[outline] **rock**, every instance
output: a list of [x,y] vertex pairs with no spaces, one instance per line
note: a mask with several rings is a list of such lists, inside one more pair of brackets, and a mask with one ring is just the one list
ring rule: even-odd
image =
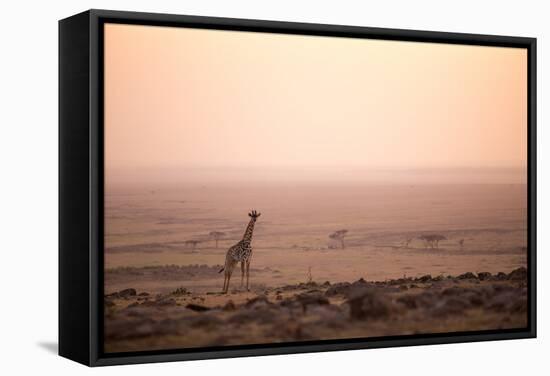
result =
[[318,306],[309,307],[308,314],[315,318],[312,324],[335,329],[339,329],[344,328],[348,324],[348,320],[347,316],[344,312],[339,306],[335,305],[318,305]]
[[303,324],[295,320],[290,319],[282,325],[278,327],[274,326],[272,332],[268,334],[272,337],[281,337],[290,340],[296,340],[300,341],[304,340],[315,339],[315,337],[308,328],[305,328]]
[[406,308],[410,309],[427,308],[433,307],[435,303],[434,294],[431,292],[426,291],[418,294],[411,294],[402,296],[396,299],[397,302],[403,304]]
[[215,330],[221,330],[220,326],[224,323],[221,319],[215,316],[208,313],[204,313],[206,314],[197,315],[193,317],[186,317],[180,321],[190,326],[196,328]]
[[527,270],[525,267],[521,267],[519,268],[514,270],[510,273],[508,275],[508,279],[511,280],[526,280],[527,278]]
[[456,277],[461,280],[468,279],[476,279],[477,277],[471,272],[467,272],[458,276]]
[[106,295],[106,297],[119,298],[126,298],[134,296],[136,296],[136,290],[132,288],[127,288],[129,289],[126,289]]
[[279,320],[284,320],[286,316],[280,309],[276,309],[266,306],[262,307],[258,307],[252,310],[237,310],[228,320],[229,323],[240,325],[247,325],[251,323],[264,324],[268,324],[272,325],[279,326]]
[[309,288],[318,287],[318,284],[316,282],[312,281],[305,283],[301,283],[297,286],[300,288],[305,289]]
[[[361,278],[350,284],[351,289],[350,291],[356,288],[372,287],[373,285],[372,283],[368,282],[363,278]],[[386,285],[385,283],[382,285]]]
[[380,289],[386,293],[396,293],[402,291],[400,287],[390,286],[384,286],[381,288]]
[[432,276],[428,274],[418,278],[414,279],[418,282],[424,283],[429,282],[432,280]]
[[479,307],[481,307],[484,303],[485,302],[484,299],[481,294],[477,293],[479,294],[472,294],[466,297],[469,299],[469,300],[472,306]]
[[172,294],[170,295],[179,296],[189,295],[190,293],[187,289],[183,287],[180,287],[170,293]]
[[245,307],[250,309],[254,308],[255,309],[268,306],[272,304],[265,295],[258,295],[258,296],[251,299],[246,302]]
[[162,307],[163,306],[173,306],[177,305],[177,303],[175,299],[171,298],[162,298],[164,299],[157,300],[154,302],[156,306]]
[[515,292],[516,290],[514,287],[507,284],[496,284],[492,286],[492,294],[489,294],[492,296],[499,295],[501,294]]
[[323,290],[315,289],[311,289],[309,291],[308,289],[305,293],[307,294],[316,293],[321,293],[322,291]]
[[485,295],[484,291],[477,288],[471,288],[465,287],[453,286],[442,291],[441,296],[446,297],[451,297],[456,298],[463,299],[469,303],[470,305],[478,307],[484,304],[485,300]]
[[454,315],[462,315],[465,310],[471,307],[469,300],[463,297],[459,296],[460,297],[451,297],[439,302],[434,308],[430,311],[433,317],[438,318]]
[[511,308],[516,301],[518,297],[515,293],[511,292],[506,292],[508,293],[498,294],[492,299],[486,303],[485,307],[490,310],[497,312],[507,312],[511,311]]
[[232,300],[229,300],[224,306],[222,309],[224,310],[222,311],[235,311],[236,307]]
[[411,309],[416,309],[418,308],[417,299],[415,295],[405,295],[403,296],[398,298],[396,301],[406,306],[406,308]]
[[173,334],[178,332],[179,328],[182,326],[180,320],[168,319],[164,319],[159,322],[157,322],[153,329],[155,334],[158,335],[173,335]]
[[304,312],[306,312],[308,306],[326,305],[330,304],[327,298],[322,294],[318,292],[310,293],[300,294],[296,296],[296,300],[300,303],[302,307]]
[[151,323],[147,322],[137,326],[132,330],[134,330],[134,334],[136,337],[140,337],[149,336],[153,334],[153,326]]
[[525,297],[520,297],[520,298],[510,305],[510,311],[513,313],[526,313],[527,311],[527,298]]
[[349,292],[349,287],[350,289],[351,284],[347,282],[342,282],[344,283],[338,283],[334,284],[327,289],[325,293],[326,296],[345,295]]
[[391,303],[378,292],[371,288],[366,288],[354,292],[347,301],[350,308],[350,318],[355,320],[372,319],[378,319],[386,317],[391,313]]
[[211,308],[201,305],[191,303],[186,305],[186,308],[196,312],[204,312],[210,310]]
[[136,290],[132,288],[128,288],[130,289],[125,289],[121,291],[118,292],[118,296],[122,298],[124,298],[134,296],[136,295]]
[[122,319],[110,319],[105,322],[104,333],[106,339],[118,339],[116,340],[125,339],[130,339],[137,338],[143,336],[143,332],[136,332],[136,328],[139,327],[153,324],[153,320],[146,318],[133,318],[129,319],[126,318]]
[[[360,289],[368,288],[373,286],[373,284],[366,281],[362,278],[350,284],[349,282],[337,283],[332,285],[325,291],[325,295],[329,297],[337,295],[342,295],[348,298],[357,290],[362,290]],[[385,286],[387,285],[383,283],[376,283],[376,285]]]
[[391,285],[399,285],[403,284],[407,282],[405,279],[406,278],[400,278],[398,279],[390,280],[389,283]]
[[451,296],[458,296],[463,295],[470,292],[475,290],[470,288],[457,286],[454,286],[447,288],[442,291],[440,295],[448,297]]
[[444,302],[447,309],[451,310],[454,312],[461,312],[466,309],[470,307],[471,305],[468,300],[463,297],[453,297],[455,298],[450,298]]
[[280,290],[285,291],[289,291],[294,290],[300,287],[300,285],[286,285],[284,286],[279,288]]
[[488,272],[480,272],[476,275],[478,275],[479,280],[483,281],[490,280],[492,276],[492,274]]

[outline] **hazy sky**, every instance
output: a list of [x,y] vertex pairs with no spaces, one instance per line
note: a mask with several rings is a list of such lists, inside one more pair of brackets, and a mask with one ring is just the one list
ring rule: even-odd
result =
[[522,167],[526,165],[527,127],[527,54],[525,49],[338,38],[111,24],[106,24],[105,30],[105,155],[107,176],[117,171],[162,168],[204,167],[215,168],[225,167],[298,168],[307,167],[408,168],[487,167]]

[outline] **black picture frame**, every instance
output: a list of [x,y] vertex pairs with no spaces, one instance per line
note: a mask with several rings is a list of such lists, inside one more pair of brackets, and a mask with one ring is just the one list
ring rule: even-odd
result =
[[[99,10],[89,10],[59,21],[59,355],[90,366],[249,356],[435,344],[527,338],[536,338],[536,38],[392,29],[270,21]],[[273,344],[107,354],[102,351],[103,315],[103,72],[103,26],[105,22],[226,30],[375,39],[526,48],[528,53],[528,198],[528,326],[524,329],[401,336],[363,339],[334,340]]]

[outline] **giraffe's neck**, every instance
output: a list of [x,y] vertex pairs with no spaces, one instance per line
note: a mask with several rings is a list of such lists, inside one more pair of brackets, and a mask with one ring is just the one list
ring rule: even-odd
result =
[[247,227],[243,236],[243,242],[251,243],[253,232],[255,223],[255,219],[251,219]]

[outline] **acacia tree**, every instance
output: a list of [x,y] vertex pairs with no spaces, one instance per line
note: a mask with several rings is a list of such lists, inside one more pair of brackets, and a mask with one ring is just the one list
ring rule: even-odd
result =
[[210,237],[215,240],[215,247],[218,248],[218,241],[223,238],[224,238],[226,234],[223,232],[217,231],[213,231],[209,233],[209,235]]
[[336,231],[328,236],[330,237],[329,238],[340,242],[343,250],[345,248],[345,244],[344,239],[348,231],[347,229],[343,229],[341,230]]

